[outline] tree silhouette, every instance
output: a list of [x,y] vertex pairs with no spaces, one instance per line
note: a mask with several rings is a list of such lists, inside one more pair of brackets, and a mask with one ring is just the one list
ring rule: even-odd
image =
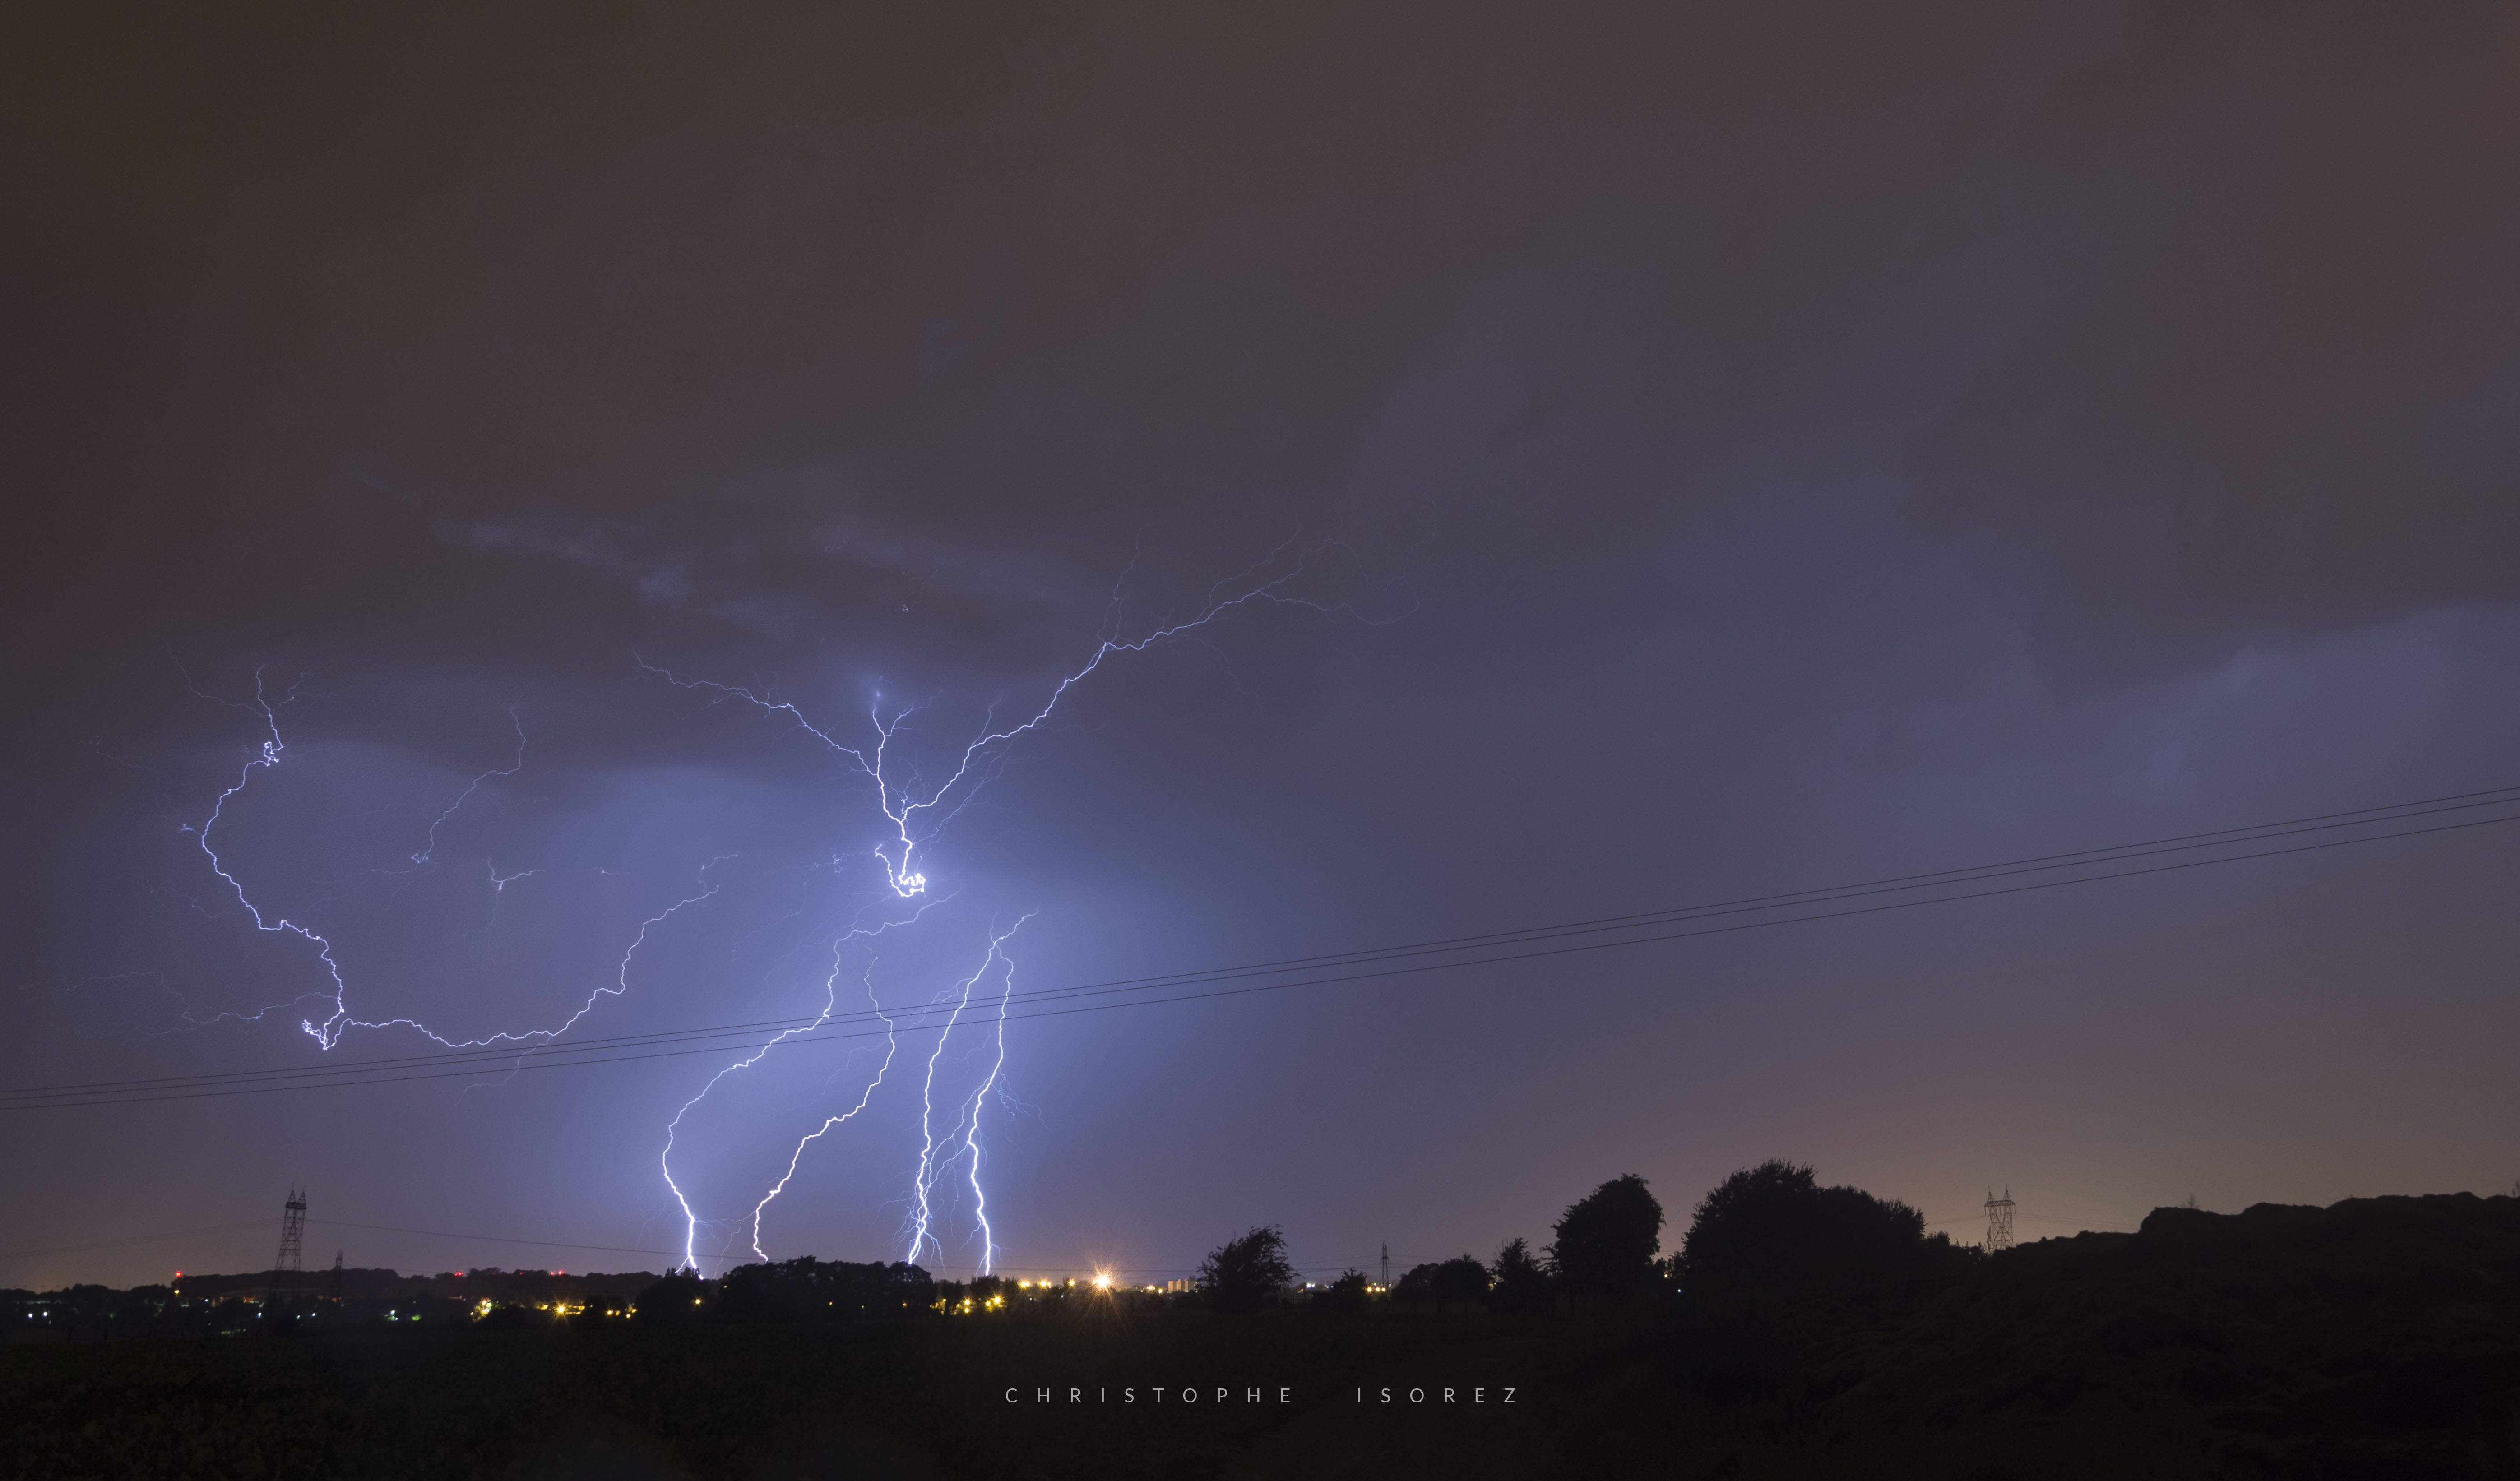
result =
[[1642,1178],[1632,1174],[1610,1180],[1570,1207],[1554,1227],[1556,1237],[1547,1252],[1561,1280],[1572,1293],[1609,1300],[1625,1299],[1650,1287],[1664,1214]]
[[1198,1290],[1221,1311],[1247,1311],[1276,1298],[1292,1280],[1294,1272],[1286,1256],[1283,1232],[1273,1226],[1255,1228],[1210,1252],[1197,1273]]
[[1921,1213],[1901,1201],[1881,1199],[1852,1187],[1820,1188],[1810,1167],[1773,1160],[1730,1176],[1699,1204],[1676,1267],[1683,1290],[1760,1291],[1781,1298],[1843,1297],[1943,1267],[1958,1252],[1942,1236],[1926,1239]]
[[1775,1159],[1730,1177],[1700,1203],[1675,1265],[1684,1325],[1695,1335],[1709,1385],[1737,1398],[1781,1385],[1811,1345],[1831,1332],[1912,1308],[1967,1271],[1976,1257],[1939,1234],[1927,1237],[1917,1209],[1848,1187],[1822,1188],[1808,1167]]
[[1530,1251],[1526,1240],[1517,1236],[1504,1245],[1491,1269],[1494,1282],[1490,1291],[1490,1305],[1500,1313],[1522,1314],[1544,1311],[1552,1305],[1552,1295],[1548,1270]]
[[1487,1298],[1491,1282],[1487,1268],[1471,1256],[1465,1254],[1447,1261],[1418,1265],[1406,1273],[1394,1288],[1394,1296],[1412,1307],[1430,1306],[1439,1313],[1447,1304],[1475,1304]]
[[1350,1269],[1315,1297],[1315,1305],[1325,1310],[1349,1313],[1360,1312],[1368,1307],[1370,1299],[1368,1279],[1363,1272]]

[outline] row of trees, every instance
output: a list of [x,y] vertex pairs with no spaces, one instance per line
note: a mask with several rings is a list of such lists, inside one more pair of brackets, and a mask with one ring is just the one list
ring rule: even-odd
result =
[[742,1322],[830,1322],[876,1318],[897,1318],[927,1313],[938,1301],[937,1285],[925,1270],[906,1263],[858,1263],[802,1257],[782,1262],[743,1265],[715,1281],[703,1281],[694,1271],[675,1271],[641,1291],[634,1308],[642,1323],[671,1323],[701,1319]]
[[[1546,1310],[1563,1293],[1575,1301],[1620,1301],[1650,1290],[1661,1272],[1655,1260],[1665,1214],[1641,1176],[1614,1178],[1570,1207],[1555,1226],[1555,1240],[1536,1255],[1521,1237],[1508,1242],[1492,1265],[1468,1255],[1411,1269],[1394,1289],[1395,1298],[1416,1305],[1486,1304],[1508,1312]],[[1208,1301],[1221,1310],[1241,1311],[1280,1299],[1296,1279],[1282,1230],[1270,1225],[1251,1230],[1211,1251],[1198,1272],[1197,1285]],[[1369,1296],[1366,1276],[1350,1269],[1319,1298],[1335,1308],[1361,1306]]]
[[[1512,1238],[1488,1262],[1466,1254],[1408,1270],[1391,1294],[1401,1304],[1439,1311],[1468,1306],[1520,1315],[1566,1307],[1599,1307],[1685,1294],[1693,1324],[1739,1333],[1751,1347],[1816,1318],[1907,1299],[1957,1278],[1976,1253],[1925,1234],[1920,1212],[1852,1188],[1822,1188],[1808,1167],[1773,1161],[1733,1174],[1700,1202],[1678,1254],[1659,1257],[1665,1212],[1641,1176],[1613,1178],[1568,1207],[1542,1249]],[[806,1323],[908,1318],[942,1310],[991,1311],[1016,1293],[1003,1281],[938,1282],[918,1266],[805,1259],[742,1266],[712,1281],[686,1270],[666,1276],[568,1277],[486,1269],[429,1279],[365,1271],[354,1300],[329,1303],[327,1320],[460,1322],[489,1314],[510,1322],[634,1313],[640,1324],[711,1321]],[[19,1331],[72,1328],[105,1336],[270,1327],[283,1312],[155,1286],[124,1292],[84,1285],[51,1293],[0,1291],[0,1311]],[[1282,1302],[1297,1281],[1283,1233],[1274,1226],[1252,1229],[1210,1251],[1195,1281],[1205,1305],[1231,1313]],[[1371,1297],[1367,1278],[1353,1269],[1312,1298],[1330,1309],[1363,1309]],[[244,1277],[196,1280],[221,1293]]]
[[1535,1253],[1521,1236],[1506,1242],[1492,1262],[1484,1263],[1469,1255],[1412,1268],[1393,1288],[1394,1299],[1416,1306],[1484,1305],[1505,1313],[1523,1314],[1552,1309],[1562,1297],[1571,1304],[1613,1303],[1636,1299],[1659,1287],[1668,1271],[1656,1258],[1666,1215],[1642,1177],[1629,1175],[1610,1180],[1569,1207],[1553,1227],[1554,1240]]
[[[1658,1259],[1665,1212],[1641,1176],[1614,1177],[1570,1206],[1553,1227],[1554,1239],[1537,1252],[1517,1236],[1485,1263],[1470,1255],[1414,1267],[1394,1285],[1393,1299],[1423,1309],[1480,1306],[1508,1314],[1530,1314],[1559,1307],[1615,1305],[1690,1293],[1692,1310],[1705,1321],[1747,1327],[1791,1321],[1797,1308],[1836,1310],[1879,1295],[1889,1299],[1948,1281],[1976,1258],[1975,1251],[1925,1234],[1920,1211],[1850,1187],[1822,1187],[1810,1167],[1775,1160],[1733,1174],[1700,1201],[1678,1253]],[[1295,1279],[1282,1231],[1263,1226],[1211,1251],[1198,1276],[1199,1289],[1219,1310],[1245,1310],[1280,1298]],[[1362,1307],[1369,1293],[1366,1277],[1352,1269],[1318,1298],[1333,1307]]]

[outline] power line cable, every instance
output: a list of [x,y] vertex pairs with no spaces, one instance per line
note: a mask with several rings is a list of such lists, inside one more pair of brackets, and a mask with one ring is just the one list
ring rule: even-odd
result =
[[[1374,979],[1462,966],[1561,955],[1624,945],[1639,945],[1763,926],[1875,913],[1884,910],[2023,892],[2027,890],[2158,873],[2211,864],[2268,857],[2520,820],[2518,815],[2422,829],[2402,830],[2131,871],[2045,881],[2038,885],[1943,895],[1853,910],[1819,912],[1700,930],[1638,937],[1537,952],[1514,952],[1373,972],[1351,973],[1214,992],[1185,994],[1140,1001],[1150,1004],[1235,996],[1261,991]],[[354,1065],[324,1065],[296,1068],[257,1076],[241,1071],[248,1084],[290,1077],[324,1076],[322,1083],[264,1085],[258,1089],[328,1088],[341,1084],[397,1083],[404,1080],[465,1076],[485,1073],[484,1059],[507,1060],[506,1069],[554,1068],[579,1063],[607,1063],[717,1052],[713,1046],[640,1055],[587,1055],[598,1043],[590,1041],[578,1045],[540,1048],[543,1057],[526,1059],[519,1051],[508,1050],[488,1055],[448,1055],[405,1062],[402,1067],[422,1067],[461,1061],[470,1067],[417,1075],[352,1073]],[[124,1098],[69,1088],[13,1094],[22,1102],[40,1097],[61,1104],[125,1103],[138,1099],[200,1099],[201,1095],[141,1094],[145,1091],[186,1088],[179,1086],[131,1086]],[[1127,1002],[1008,1015],[1012,1021],[1134,1006]],[[825,1042],[873,1037],[875,1032],[835,1033],[818,1031],[788,1039],[788,1043]],[[1099,986],[1017,996],[1022,1000],[1035,1003],[1105,991]],[[690,1038],[701,1033],[723,1036],[713,1030],[654,1036],[655,1040]],[[826,1024],[841,1024],[875,1014],[833,1015]],[[1222,980],[1244,973],[1225,971],[1207,975],[1206,981]],[[40,1101],[0,1108],[43,1108]],[[1194,974],[1186,974],[1175,983],[1190,982]],[[809,1025],[812,1019],[788,1020]],[[572,1053],[580,1057],[558,1057]],[[1372,954],[1357,954],[1358,961]]]
[[[1381,980],[1468,966],[1531,961],[1629,946],[1637,946],[2039,891],[2077,884],[2092,883],[2471,829],[2520,821],[2520,813],[2291,845],[2283,847],[2006,886],[1750,920],[1733,920],[1693,929],[1429,963],[1158,997],[1004,1013],[1005,1021],[1015,1022],[1174,1003],[1204,1001],[1298,988]],[[22,1110],[151,1102],[436,1079],[473,1077],[488,1071],[477,1061],[460,1069],[426,1068],[420,1073],[350,1074],[342,1066],[335,1079],[292,1079],[277,1083],[230,1083],[207,1089],[172,1086],[167,1094],[144,1088],[109,1093],[70,1089],[12,1093],[18,1103],[0,1105],[0,1109]],[[713,1046],[565,1057],[550,1054],[508,1065],[505,1072],[636,1061],[722,1052]],[[788,1046],[839,1043],[878,1036],[877,1029],[829,1034],[818,1029],[784,1040]],[[1186,984],[1230,980],[1232,973],[1218,973]],[[1027,1002],[1061,1001],[1057,991],[1031,997]],[[417,1067],[445,1063],[451,1056],[419,1062]],[[1851,895],[1796,904],[1828,904]],[[1074,989],[1079,996],[1108,989]],[[1362,965],[1373,960],[1360,953]]]
[[[1641,929],[1685,919],[1770,910],[1959,883],[2006,875],[2069,869],[2163,853],[2229,845],[2520,802],[2520,787],[2497,788],[1927,873],[1651,911],[1260,963],[1018,992],[1014,999],[1035,1003],[1313,970],[1420,955],[1453,953],[1598,932]],[[290,1077],[334,1078],[358,1070],[509,1061],[531,1055],[586,1055],[602,1050],[751,1035],[766,1029],[792,1029],[862,1023],[890,1016],[878,1010],[853,1011],[545,1043],[469,1047],[444,1053],[168,1077],[39,1086],[0,1093],[0,1101],[122,1090],[171,1089]]]

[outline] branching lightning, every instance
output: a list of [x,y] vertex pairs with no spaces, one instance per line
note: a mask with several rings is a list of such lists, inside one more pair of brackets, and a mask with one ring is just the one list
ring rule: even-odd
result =
[[[664,1181],[684,1215],[686,1225],[685,1265],[697,1269],[697,1240],[700,1220],[671,1171],[671,1153],[683,1118],[728,1076],[757,1065],[782,1042],[821,1027],[836,1010],[836,984],[843,965],[843,953],[849,945],[870,942],[895,926],[913,924],[935,902],[926,902],[906,919],[882,921],[872,927],[855,926],[832,943],[832,965],[825,981],[826,1001],[815,1018],[807,1023],[776,1033],[745,1057],[719,1070],[678,1109],[666,1129],[666,1140],[659,1158]],[[824,1126],[801,1141],[787,1172],[752,1210],[751,1240],[755,1253],[766,1259],[759,1246],[759,1227],[763,1210],[786,1188],[806,1144],[862,1112],[882,1081],[897,1048],[892,1018],[885,1014],[871,982],[876,953],[867,946],[868,964],[860,977],[878,1015],[886,1024],[886,1047],[882,1062],[855,1107],[825,1122]]]
[[[954,991],[955,1002],[931,1051],[922,1087],[922,1144],[913,1187],[913,1204],[908,1221],[905,1259],[915,1262],[925,1247],[933,1246],[941,1256],[942,1246],[933,1234],[932,1190],[948,1165],[968,1153],[968,1174],[974,1196],[981,1247],[980,1274],[990,1274],[996,1249],[985,1214],[985,1198],[978,1180],[977,1126],[979,1107],[1003,1068],[1005,1005],[1012,988],[1012,962],[1004,955],[1004,944],[1030,919],[1029,914],[1004,932],[994,933],[982,965]],[[996,1053],[988,1076],[969,1098],[968,1117],[959,1101],[955,1125],[940,1141],[950,1144],[960,1135],[964,1149],[939,1159],[940,1139],[933,1129],[936,1068],[947,1043],[970,1003],[973,989],[994,965],[1004,967],[1006,991],[1001,993],[996,1030]]]
[[[1289,591],[1322,546],[1292,552],[1283,546],[1269,560],[1210,588],[1196,615],[1160,623],[1137,637],[1123,636],[1125,577],[1106,602],[1101,638],[1082,665],[1060,676],[1038,707],[1016,723],[1001,725],[994,704],[942,782],[929,788],[891,753],[906,722],[925,704],[887,706],[878,690],[866,714],[871,740],[850,744],[790,700],[745,687],[682,676],[640,658],[638,666],[678,688],[710,696],[710,703],[741,701],[784,717],[873,782],[888,834],[872,847],[893,896],[907,900],[924,895],[930,882],[918,858],[987,784],[1012,742],[1046,724],[1068,693],[1115,655],[1140,652],[1189,633],[1241,607],[1269,604],[1304,606],[1325,614],[1349,608],[1325,605]],[[947,1171],[960,1163],[971,1193],[982,1274],[992,1271],[997,1250],[981,1179],[980,1111],[990,1094],[999,1088],[1006,1063],[1005,1009],[1013,974],[1004,945],[1024,922],[993,935],[981,965],[936,1000],[954,1000],[928,1057],[922,1084],[921,1145],[905,1227],[906,1260],[929,1251],[943,1254],[933,1191]],[[971,1006],[972,993],[993,968],[1004,972],[988,1072],[967,1099],[958,1100],[953,1125],[938,1133],[937,1068],[948,1041]],[[802,1137],[782,1175],[752,1211],[752,1249],[761,1259],[760,1223],[763,1210],[790,1185],[808,1144],[864,1111],[899,1047],[894,1020],[878,1003],[888,1040],[884,1062],[856,1106]],[[684,1116],[726,1075],[757,1063],[777,1040],[715,1075],[671,1120],[659,1163],[686,1223],[685,1262],[697,1269],[697,1234],[700,1221],[671,1173],[670,1157]]]
[[[714,884],[681,900],[643,921],[621,960],[613,983],[593,988],[582,1005],[556,1027],[464,1039],[448,1039],[413,1017],[367,1021],[350,1015],[347,987],[330,938],[284,916],[266,916],[220,858],[210,838],[230,800],[243,791],[256,771],[277,768],[288,750],[279,726],[279,712],[295,699],[302,676],[275,705],[269,698],[262,670],[256,669],[253,704],[216,699],[232,707],[248,708],[260,714],[266,735],[234,783],[219,794],[205,822],[193,832],[212,871],[230,886],[259,931],[292,933],[315,945],[332,984],[332,1012],[321,1022],[301,1018],[301,1029],[329,1053],[350,1029],[408,1028],[448,1049],[481,1048],[501,1044],[532,1045],[563,1035],[607,997],[626,995],[630,963],[652,927],[689,906],[717,893]],[[518,745],[511,766],[480,773],[429,826],[427,847],[411,856],[415,870],[432,859],[438,831],[490,777],[509,777],[521,769],[527,739],[520,720],[510,710]],[[251,1013],[223,1012],[199,1023],[234,1019],[256,1021],[276,1010],[324,995],[320,990]],[[494,895],[534,870],[502,877],[491,870]]]
[[[262,669],[256,668],[253,709],[261,714],[267,734],[256,753],[246,762],[236,782],[220,793],[205,821],[192,832],[214,873],[231,887],[259,931],[294,934],[314,945],[333,984],[337,1015],[347,991],[330,939],[282,916],[267,920],[248,894],[243,884],[227,871],[211,843],[211,832],[221,819],[228,802],[246,787],[256,770],[276,768],[287,750],[278,725],[278,710],[293,702],[303,682],[302,674],[276,706],[269,701]],[[308,993],[251,1014],[220,1013],[212,1021],[231,1017],[257,1020],[276,1008],[285,1008],[322,993]],[[329,1051],[333,1043],[309,1020],[301,1020],[301,1027]],[[235,708],[248,707],[230,700],[215,700]]]
[[[701,1083],[666,1122],[658,1171],[684,1222],[683,1263],[697,1270],[702,1220],[674,1165],[688,1118],[723,1081],[761,1064],[781,1044],[820,1028],[836,1013],[837,985],[852,947],[866,953],[858,980],[884,1031],[884,1054],[855,1103],[805,1132],[750,1211],[749,1250],[763,1260],[763,1222],[773,1203],[791,1188],[813,1144],[865,1115],[886,1081],[905,1033],[936,1029],[921,1082],[920,1147],[902,1232],[905,1259],[946,1254],[945,1211],[936,1193],[952,1175],[968,1186],[980,1273],[992,1272],[998,1252],[982,1174],[981,1116],[993,1094],[1008,1105],[1006,1022],[1014,967],[1006,947],[1031,915],[991,935],[980,964],[915,1012],[887,1009],[875,984],[877,937],[917,922],[943,901],[930,893],[928,851],[991,780],[1016,740],[1048,724],[1068,694],[1115,655],[1145,652],[1249,606],[1287,605],[1329,614],[1353,609],[1313,600],[1292,588],[1324,546],[1296,549],[1291,542],[1237,577],[1211,586],[1193,616],[1166,619],[1130,637],[1126,630],[1125,576],[1106,601],[1100,636],[1080,665],[1058,675],[1040,703],[1004,720],[994,703],[932,786],[922,775],[904,730],[927,703],[889,703],[879,688],[867,705],[865,739],[853,742],[776,694],[682,675],[638,659],[638,667],[713,703],[741,701],[789,721],[873,785],[883,827],[869,852],[881,867],[884,885],[876,898],[916,903],[907,915],[854,925],[832,941],[823,1007],[810,1023],[774,1034]],[[259,715],[263,737],[193,833],[212,872],[231,889],[257,931],[294,935],[313,947],[331,985],[253,1012],[216,1015],[255,1021],[312,999],[329,1002],[328,1013],[301,1018],[300,1028],[328,1053],[352,1029],[409,1029],[449,1050],[514,1045],[524,1055],[567,1033],[606,999],[627,995],[632,965],[656,926],[720,891],[701,868],[698,889],[642,920],[612,975],[554,1027],[451,1038],[416,1018],[359,1019],[333,940],[310,924],[261,907],[222,858],[212,835],[258,772],[278,768],[288,751],[280,716],[297,696],[298,683],[275,699],[257,669],[252,703],[201,696]],[[510,709],[518,745],[510,763],[478,774],[434,817],[405,870],[376,872],[409,874],[435,863],[441,831],[489,782],[520,773],[529,741],[521,719]],[[984,1014],[993,972],[997,1001],[985,1047],[985,1069],[967,1092],[946,1097],[939,1077],[950,1040]],[[503,874],[485,859],[493,920],[508,886],[543,871]]]
[[1124,594],[1116,587],[1106,604],[1102,639],[1084,664],[1060,678],[1038,709],[1019,723],[998,729],[993,705],[977,736],[966,744],[951,775],[922,797],[914,781],[898,783],[887,769],[887,751],[905,720],[924,707],[922,703],[898,707],[887,716],[878,691],[867,715],[875,739],[871,745],[850,745],[811,720],[797,704],[745,688],[700,679],[684,679],[665,668],[637,660],[640,667],[684,690],[709,693],[716,700],[741,700],[788,718],[877,785],[878,805],[891,827],[892,836],[874,846],[895,893],[907,899],[922,892],[928,883],[924,873],[913,868],[914,855],[954,820],[987,781],[1008,744],[1046,723],[1068,692],[1116,654],[1141,652],[1208,624],[1239,607],[1267,604],[1303,606],[1326,613],[1344,609],[1287,593],[1287,588],[1305,573],[1304,559],[1324,549],[1318,546],[1299,553],[1285,570],[1268,579],[1258,579],[1264,566],[1253,566],[1238,582],[1224,581],[1211,588],[1197,615],[1164,623],[1134,639],[1120,637]]
[[[439,830],[490,777],[512,777],[522,768],[527,740],[520,720],[512,707],[508,714],[518,735],[518,746],[513,764],[505,769],[494,769],[476,776],[461,794],[430,824],[424,848],[410,856],[415,868],[428,864],[433,855]],[[498,879],[493,870],[495,887],[503,893],[506,881]]]

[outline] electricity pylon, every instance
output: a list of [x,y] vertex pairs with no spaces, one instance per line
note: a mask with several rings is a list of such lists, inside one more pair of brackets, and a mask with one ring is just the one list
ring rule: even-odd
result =
[[2007,1189],[2001,1199],[1990,1190],[1985,1205],[1988,1216],[1988,1229],[1985,1240],[1985,1249],[1990,1253],[2010,1248],[2014,1245],[2014,1205]]

